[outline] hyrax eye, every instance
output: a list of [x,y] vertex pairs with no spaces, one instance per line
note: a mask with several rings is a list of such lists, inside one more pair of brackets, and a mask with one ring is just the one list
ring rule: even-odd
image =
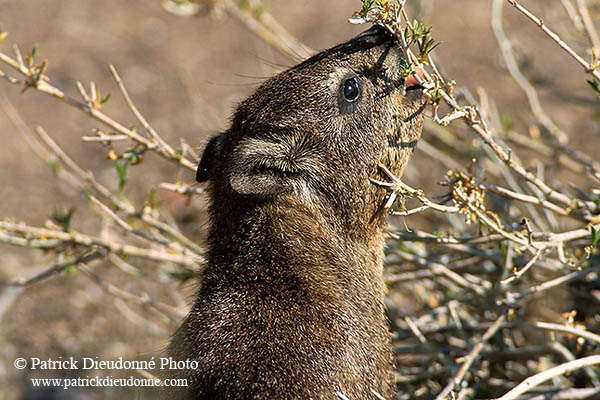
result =
[[345,80],[343,86],[343,95],[346,100],[350,102],[354,102],[359,98],[360,94],[360,86],[357,77],[353,77]]

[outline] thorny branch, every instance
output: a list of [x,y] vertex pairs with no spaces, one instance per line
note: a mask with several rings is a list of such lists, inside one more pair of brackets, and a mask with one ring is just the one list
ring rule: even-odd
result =
[[193,171],[196,167],[194,163],[179,155],[150,127],[132,103],[116,71],[112,65],[110,67],[115,79],[133,112],[147,130],[151,137],[145,137],[117,122],[101,111],[103,100],[99,95],[94,83],[90,84],[90,93],[87,92],[81,83],[77,81],[77,86],[83,102],[65,94],[59,89],[51,84],[44,74],[47,64],[46,60],[39,66],[34,65],[32,59],[29,63],[25,62],[19,49],[14,46],[15,58],[10,57],[0,51],[0,61],[9,66],[22,75],[24,79],[16,79],[0,70],[0,76],[15,84],[23,85],[24,91],[31,88],[54,97],[67,104],[76,108],[115,131],[130,138],[133,142],[143,146],[144,150],[154,151],[163,157]]

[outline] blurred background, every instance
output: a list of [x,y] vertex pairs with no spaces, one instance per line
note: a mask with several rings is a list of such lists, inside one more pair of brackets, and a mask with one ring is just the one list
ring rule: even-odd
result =
[[[38,46],[38,60],[48,59],[47,76],[68,95],[77,96],[76,81],[94,81],[102,94],[113,94],[102,110],[126,125],[136,123],[110,75],[107,64],[114,63],[139,110],[169,144],[178,145],[180,137],[199,151],[210,136],[226,129],[233,108],[267,78],[294,64],[221,10],[184,17],[165,12],[159,0],[53,0],[0,0],[0,26],[9,35],[0,45],[0,51],[11,56],[14,43],[25,53]],[[0,399],[15,399],[31,395],[30,377],[72,376],[67,372],[18,370],[12,366],[16,357],[66,358],[70,356],[112,359],[144,360],[160,355],[176,325],[155,320],[142,306],[129,304],[105,292],[87,277],[72,271],[24,288],[0,288]],[[411,15],[423,19],[441,44],[433,53],[443,75],[476,95],[482,87],[506,123],[528,135],[534,124],[525,95],[508,74],[491,27],[491,2],[482,0],[444,1],[410,1]],[[543,107],[570,137],[572,147],[597,158],[600,148],[599,103],[579,65],[561,52],[535,25],[505,5],[504,26],[522,70],[537,86]],[[72,225],[79,231],[94,234],[100,218],[88,212],[86,196],[54,178],[52,170],[35,155],[6,113],[6,106],[0,109],[0,217],[42,227],[53,209],[75,207]],[[117,184],[115,168],[99,144],[81,142],[81,135],[89,135],[100,125],[78,111],[43,94],[0,80],[0,99],[15,109],[28,130],[40,125],[82,168],[92,170],[99,181],[114,189]],[[265,0],[265,7],[289,32],[315,51],[327,48],[360,33],[366,27],[349,25],[347,18],[360,8],[360,1]],[[185,311],[194,289],[191,283],[182,284],[162,276],[148,282],[125,273],[113,265],[94,263],[94,271],[123,290],[150,295]],[[151,186],[178,180],[193,185],[194,175],[169,163],[146,162],[130,168],[127,192],[130,199],[142,204]],[[201,244],[206,221],[203,202],[159,189],[158,198],[189,239]],[[33,275],[55,262],[52,254],[0,244],[0,282]],[[522,2],[586,57],[586,37],[574,28],[561,1],[531,0]],[[446,166],[418,148],[403,180],[425,191],[431,198],[446,191],[437,184],[445,174]],[[89,391],[95,399],[158,398],[154,390],[111,388]],[[440,224],[440,217],[431,212],[393,222],[425,230]],[[547,171],[551,181],[558,178],[565,184],[578,181],[575,173]],[[587,1],[592,17],[598,26],[600,3]],[[438,139],[426,130],[423,137],[435,144]],[[456,161],[463,165],[468,154],[461,153]],[[100,375],[119,375],[118,371],[99,371]],[[73,371],[73,376],[86,376],[86,371]],[[410,304],[412,294],[403,294],[405,301]],[[3,64],[1,71],[16,75]],[[453,158],[451,147],[444,153]]]

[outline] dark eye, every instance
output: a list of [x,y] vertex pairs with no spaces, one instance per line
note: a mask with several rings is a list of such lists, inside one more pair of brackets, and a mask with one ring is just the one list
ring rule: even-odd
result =
[[345,99],[350,102],[353,102],[357,100],[360,94],[360,89],[357,77],[353,77],[346,80],[343,85],[343,94]]

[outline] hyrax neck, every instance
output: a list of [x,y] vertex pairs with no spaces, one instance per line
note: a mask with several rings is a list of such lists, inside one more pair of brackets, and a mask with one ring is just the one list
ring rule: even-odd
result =
[[[228,214],[215,217],[209,240],[209,259],[204,280],[218,279],[214,286],[247,294],[257,301],[279,298],[286,303],[296,301],[308,306],[328,304],[343,308],[352,308],[361,303],[360,312],[380,312],[384,292],[382,280],[382,228],[375,226],[364,226],[360,232],[354,226],[346,228],[343,221],[337,221],[331,212],[326,215],[318,209],[307,207],[293,199],[282,199],[260,203],[247,207],[242,206],[235,211],[224,211]],[[203,285],[213,286],[206,281]]]

